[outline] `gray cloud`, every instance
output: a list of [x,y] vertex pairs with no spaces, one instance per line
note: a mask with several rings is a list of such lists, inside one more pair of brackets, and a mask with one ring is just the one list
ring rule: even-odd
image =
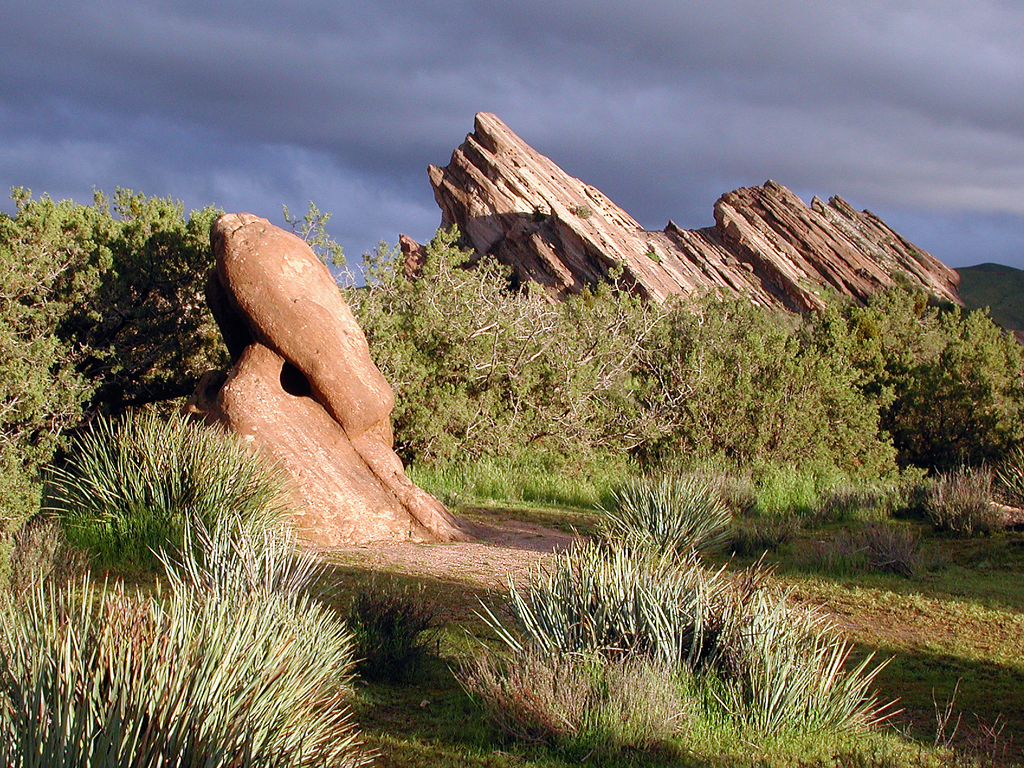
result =
[[528,141],[576,175],[598,186],[648,226],[708,224],[716,196],[731,188],[773,178],[806,196],[839,194],[901,223],[901,232],[956,266],[981,258],[1024,266],[1024,14],[1019,3],[990,0],[716,0],[449,2],[303,0],[297,3],[228,0],[213,7],[188,0],[17,4],[5,4],[0,41],[0,180],[78,199],[118,184],[183,199],[190,207],[212,203],[278,217],[281,203],[300,209],[309,198],[335,213],[331,230],[352,256],[402,231],[425,238],[439,218],[424,174],[426,163],[445,163],[480,109],[496,112]]

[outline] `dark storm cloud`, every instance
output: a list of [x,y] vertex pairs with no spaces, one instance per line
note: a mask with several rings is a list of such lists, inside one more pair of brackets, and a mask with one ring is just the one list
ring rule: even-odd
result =
[[[211,202],[277,217],[281,202],[300,209],[308,198],[336,214],[331,229],[352,256],[401,230],[425,238],[439,218],[423,171],[427,163],[445,163],[480,109],[496,112],[528,141],[572,173],[597,185],[649,227],[661,227],[670,216],[683,226],[707,225],[716,196],[733,187],[773,178],[806,196],[837,194],[907,223],[905,234],[952,263],[969,263],[981,249],[992,259],[1024,265],[1024,108],[1024,12],[1018,3],[970,0],[680,2],[676,0],[465,2],[220,2],[6,2],[0,44],[0,180],[81,199],[92,187],[132,186],[199,205]],[[994,241],[971,251],[981,236]]]

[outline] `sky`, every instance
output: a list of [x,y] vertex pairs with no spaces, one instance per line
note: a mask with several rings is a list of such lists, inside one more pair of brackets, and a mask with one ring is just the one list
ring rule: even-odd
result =
[[803,197],[840,195],[859,208],[869,208],[905,237],[955,268],[989,261],[1024,267],[1024,3],[1018,0],[482,0],[219,0],[217,4],[195,0],[0,0],[0,184],[89,203],[94,188],[110,192],[117,186],[182,201],[189,210],[212,204],[229,211],[250,211],[283,225],[282,205],[303,213],[309,200],[333,215],[328,228],[353,263],[381,239],[394,243],[400,233],[427,240],[441,221],[425,167],[445,164],[472,127],[476,111],[493,111],[530,144],[572,174],[598,187],[649,229],[662,229],[670,218],[687,229],[711,225],[713,203],[725,191],[774,179]]

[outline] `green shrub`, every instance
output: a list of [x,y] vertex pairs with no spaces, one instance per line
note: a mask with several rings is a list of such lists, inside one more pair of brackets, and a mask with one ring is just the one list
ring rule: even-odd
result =
[[395,681],[406,681],[414,677],[424,659],[431,651],[438,627],[437,611],[434,605],[428,602],[423,592],[393,582],[374,579],[359,589],[347,611],[347,623],[354,636],[357,672],[367,679]]
[[286,509],[281,478],[241,442],[215,427],[204,427],[178,416],[165,420],[151,412],[118,419],[100,419],[72,442],[66,468],[53,470],[50,481],[50,504],[64,519],[71,542],[92,550],[105,563],[154,565],[154,552],[167,547],[180,547],[186,530],[196,521],[212,531],[227,514],[266,522],[275,521]]
[[634,480],[611,492],[612,501],[605,510],[603,535],[610,540],[621,540],[663,552],[686,557],[715,550],[722,546],[728,538],[732,516],[722,500],[718,488],[708,481],[695,475]]
[[925,502],[926,513],[934,528],[958,536],[970,537],[979,534],[991,534],[1002,526],[1002,514],[992,502],[992,472],[984,469],[962,469],[938,475],[930,487]]
[[[36,585],[19,603],[5,596],[0,604],[0,762],[13,768],[176,766],[288,768],[295,766],[356,766],[366,764],[347,704],[351,681],[351,635],[331,611],[287,587],[303,580],[289,577],[263,582],[261,572],[267,558],[246,559],[262,545],[246,540],[254,528],[227,525],[206,537],[198,560],[189,555],[172,570],[171,589],[162,599],[132,595],[118,585],[98,587],[85,580],[72,589],[55,590]],[[250,580],[227,580],[209,573],[197,583],[191,577],[213,567],[251,574]],[[229,582],[235,586],[218,594],[210,586]],[[225,564],[219,554],[230,553],[241,562]],[[288,540],[274,545],[278,554],[288,553]]]

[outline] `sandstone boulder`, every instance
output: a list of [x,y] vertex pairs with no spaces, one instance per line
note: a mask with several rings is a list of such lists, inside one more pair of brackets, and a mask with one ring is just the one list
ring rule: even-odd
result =
[[463,528],[441,503],[409,481],[392,447],[390,421],[394,393],[371,360],[366,339],[326,267],[299,238],[251,214],[225,214],[214,223],[211,234],[217,265],[207,291],[210,305],[233,356],[233,366],[227,374],[205,376],[193,400],[194,408],[210,421],[220,422],[276,462],[293,481],[298,497],[294,521],[302,537],[314,544],[325,546],[392,539],[451,540],[463,537]]
[[442,226],[458,225],[468,246],[511,266],[519,281],[535,280],[557,299],[620,272],[619,282],[640,295],[660,302],[672,295],[714,290],[747,296],[757,303],[799,312],[823,306],[828,291],[863,301],[871,292],[900,281],[919,286],[941,299],[957,303],[958,275],[938,260],[905,240],[868,211],[858,212],[838,196],[825,203],[815,197],[809,207],[788,189],[773,182],[724,194],[714,206],[715,226],[703,229],[685,230],[670,221],[663,231],[649,231],[597,189],[573,177],[524,142],[493,114],[477,114],[474,131],[454,153],[447,167],[429,167],[429,177],[442,213]]

